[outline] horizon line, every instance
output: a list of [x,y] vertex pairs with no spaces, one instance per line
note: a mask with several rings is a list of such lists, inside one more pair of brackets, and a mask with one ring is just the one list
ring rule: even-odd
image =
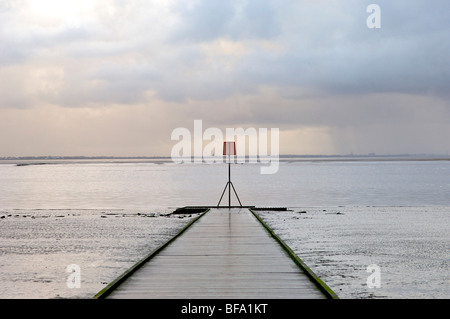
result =
[[[105,155],[55,155],[28,155],[26,156],[0,156],[0,160],[5,160],[36,159],[48,159],[52,160],[65,159],[170,159],[173,157],[159,155],[149,156],[145,155],[141,156],[127,156]],[[362,154],[355,154],[351,153],[349,154],[290,154],[268,155],[264,156],[267,157],[296,158],[331,157],[329,158],[338,157],[409,157],[450,157],[449,154],[414,153],[383,154],[370,153]],[[220,155],[218,156],[202,156],[205,157],[225,157],[225,155]],[[177,158],[193,158],[193,156],[189,157],[178,156]],[[249,155],[237,156],[238,157],[244,157],[248,159]]]

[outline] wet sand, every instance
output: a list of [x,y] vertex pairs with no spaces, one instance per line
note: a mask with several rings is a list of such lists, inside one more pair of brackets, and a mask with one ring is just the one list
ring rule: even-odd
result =
[[[298,207],[286,212],[257,212],[263,219],[298,255],[319,276],[343,299],[376,298],[448,298],[450,294],[450,266],[448,225],[450,221],[450,207]],[[90,298],[136,262],[168,240],[193,217],[167,216],[172,211],[93,210],[68,210],[0,210],[0,298]],[[367,267],[374,264],[381,268],[381,288],[371,288],[367,287]],[[68,288],[67,281],[70,275],[65,269],[72,264],[80,266],[80,288]]]
[[[143,212],[116,210],[10,210],[0,212],[0,298],[48,299],[53,298],[91,298],[106,285],[147,254],[167,241],[192,218],[181,216],[166,216],[166,212]],[[66,267],[73,264],[80,266],[80,288],[75,287],[66,283],[73,272],[67,272]]]

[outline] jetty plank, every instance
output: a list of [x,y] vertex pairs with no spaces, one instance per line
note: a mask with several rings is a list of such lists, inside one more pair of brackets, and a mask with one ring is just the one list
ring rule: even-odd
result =
[[304,298],[311,299],[327,297],[307,275],[294,262],[287,253],[270,235],[247,208],[216,208],[210,210],[183,233],[181,237],[171,243],[109,293],[107,298],[170,299],[210,299],[231,298],[236,299],[271,298],[293,299]]

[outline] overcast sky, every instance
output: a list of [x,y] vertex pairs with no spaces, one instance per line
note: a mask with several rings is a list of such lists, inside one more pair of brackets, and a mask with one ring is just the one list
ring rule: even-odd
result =
[[[169,156],[172,147],[171,132],[178,127],[193,129],[194,120],[203,120],[203,128],[276,128],[280,128],[280,153],[285,154],[365,154],[433,153],[446,154],[450,151],[450,2],[446,0],[335,0],[278,0],[196,0],[135,0],[0,0],[0,156],[54,155]],[[369,29],[365,23],[370,14],[365,10],[373,2],[381,7],[381,28]]]

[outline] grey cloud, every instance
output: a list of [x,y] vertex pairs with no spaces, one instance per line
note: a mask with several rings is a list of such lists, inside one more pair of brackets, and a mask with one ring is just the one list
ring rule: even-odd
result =
[[227,28],[227,24],[232,18],[234,12],[233,5],[234,1],[210,0],[212,1],[203,1],[192,4],[192,2],[177,2],[173,8],[174,12],[178,14],[181,20],[179,27],[174,33],[174,37],[177,41],[189,39],[200,41],[207,41],[223,35]]
[[[325,95],[397,92],[446,96],[449,77],[450,45],[447,37],[450,27],[446,13],[450,7],[447,1],[428,2],[424,1],[377,1],[382,9],[382,29],[370,31],[364,23],[368,15],[365,9],[371,1],[350,0],[345,2],[303,1],[236,1],[206,0],[194,2],[174,1],[170,8],[175,22],[166,22],[143,1],[130,4],[119,1],[116,14],[112,15],[99,11],[96,20],[86,20],[77,27],[63,26],[55,30],[27,31],[12,21],[11,9],[6,14],[13,27],[8,35],[4,30],[0,35],[2,46],[0,60],[4,65],[22,63],[37,56],[51,65],[55,57],[47,49],[54,48],[64,56],[56,56],[56,62],[69,63],[75,61],[76,67],[64,65],[67,80],[57,101],[62,105],[110,102],[115,99],[119,103],[134,103],[147,91],[155,91],[162,98],[169,101],[183,102],[189,99],[212,100],[238,94],[251,94],[266,86],[277,87],[281,93],[284,88],[298,87],[300,91],[307,91]],[[226,70],[217,63],[211,63],[202,48],[202,44],[210,44],[219,39],[227,39],[241,44],[247,49],[239,59],[233,62],[233,67]],[[279,46],[281,50],[272,50],[256,44],[259,40]],[[91,89],[86,82],[101,82],[102,86]]]
[[21,48],[19,43],[13,39],[4,38],[0,38],[0,43],[2,43],[2,47],[0,50],[0,65],[5,66],[12,65],[16,65],[24,62],[29,55],[25,50]]
[[[2,82],[0,89],[0,106],[2,115],[10,113],[19,118],[23,111],[13,109],[30,107],[22,113],[30,116],[21,126],[10,123],[18,132],[32,123],[46,132],[49,121],[54,125],[50,135],[65,137],[58,127],[58,120],[64,118],[69,124],[74,113],[78,116],[69,135],[79,136],[79,151],[102,147],[111,131],[122,137],[117,127],[134,129],[139,121],[142,132],[148,132],[145,127],[158,125],[158,130],[150,131],[163,141],[175,125],[191,126],[193,119],[203,119],[208,127],[278,127],[282,130],[296,130],[300,128],[326,128],[338,151],[347,152],[441,150],[445,149],[450,107],[448,91],[450,52],[448,12],[450,8],[448,1],[364,0],[321,1],[261,0],[235,1],[201,0],[194,2],[175,0],[167,8],[157,1],[120,1],[108,2],[113,8],[99,6],[77,25],[68,23],[52,29],[30,25],[14,7],[0,8],[0,74]],[[367,5],[374,2],[380,4],[382,11],[382,28],[374,31],[366,27]],[[80,128],[88,120],[93,133],[99,124],[104,137],[95,144]],[[127,140],[136,142],[136,148],[146,144],[144,134],[129,134]],[[110,116],[108,125],[101,126],[103,118],[100,114]],[[129,142],[124,138],[120,147]],[[54,116],[46,120],[49,111]]]
[[100,95],[104,96],[105,94],[112,93],[113,95],[110,99],[111,102],[115,101],[119,103],[124,103],[126,104],[135,102],[141,100],[142,96],[141,95],[151,84],[159,79],[159,76],[154,67],[150,65],[134,65],[130,66],[111,65],[107,66],[103,66],[94,73],[91,77],[94,80],[99,80],[105,83],[104,92]]
[[[382,9],[382,28],[378,30],[367,29],[366,22],[368,15],[366,8],[371,1],[353,1],[339,2],[294,2],[290,1],[264,2],[248,1],[241,8],[234,2],[202,1],[192,8],[185,7],[177,12],[182,17],[175,31],[177,41],[199,42],[203,43],[222,38],[246,42],[250,39],[268,40],[285,48],[279,52],[255,48],[245,54],[232,72],[220,74],[207,67],[195,70],[205,75],[194,77],[177,77],[176,82],[187,87],[204,86],[203,79],[210,75],[208,92],[220,92],[225,83],[235,82],[234,93],[241,93],[250,88],[254,90],[266,85],[277,87],[298,86],[326,94],[365,94],[391,92],[448,96],[447,84],[450,77],[450,43],[446,36],[450,30],[450,24],[446,13],[450,8],[449,2],[441,1],[431,3],[424,1],[378,1]],[[177,94],[188,96],[189,92],[182,89]],[[163,83],[160,92],[168,92]],[[199,91],[195,90],[194,98],[199,97]],[[182,44],[178,49],[182,56]],[[245,88],[240,92],[240,86]]]
[[171,37],[176,41],[184,41],[203,42],[225,37],[236,40],[237,39],[266,38],[274,36],[280,32],[279,20],[277,19],[273,1],[263,0],[232,1],[210,0],[208,1],[198,1],[192,5],[192,1],[187,4],[183,1],[176,2],[173,9],[179,18],[179,23],[172,31]]
[[[396,92],[415,93],[422,94],[432,92],[446,95],[450,69],[450,42],[446,39],[450,26],[447,17],[441,13],[445,8],[450,9],[450,4],[442,2],[430,8],[426,2],[414,6],[414,13],[410,12],[409,2],[382,3],[382,29],[372,30],[366,27],[364,18],[368,16],[363,3],[353,5],[345,10],[337,10],[334,15],[321,15],[316,6],[312,9],[306,8],[296,11],[300,14],[296,30],[281,39],[288,48],[283,54],[275,55],[264,52],[252,52],[243,62],[240,76],[256,83],[279,86],[292,85],[311,87],[333,94]],[[429,26],[426,22],[432,19],[436,20]],[[322,8],[326,13],[326,3]],[[407,14],[395,16],[402,12]]]

